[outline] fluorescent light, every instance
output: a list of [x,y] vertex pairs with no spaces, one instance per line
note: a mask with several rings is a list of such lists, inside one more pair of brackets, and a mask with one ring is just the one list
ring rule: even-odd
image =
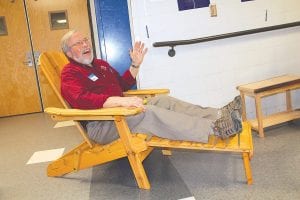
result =
[[67,20],[65,19],[59,19],[61,20],[56,20],[57,23],[62,24],[67,22]]

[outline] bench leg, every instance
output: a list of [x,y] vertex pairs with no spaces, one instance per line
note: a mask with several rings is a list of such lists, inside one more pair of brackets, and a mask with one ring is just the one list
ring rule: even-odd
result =
[[292,91],[288,90],[286,92],[286,106],[287,110],[286,108],[287,111],[292,111],[292,105],[291,96],[291,92]]
[[245,94],[242,92],[240,92],[241,99],[242,103],[242,119],[243,121],[247,121],[246,109]]
[[252,173],[250,163],[249,153],[248,152],[244,152],[242,153],[243,155],[243,160],[245,172],[246,177],[247,181],[247,184],[250,185],[253,183],[252,177]]
[[258,126],[258,128],[259,137],[264,137],[263,121],[262,107],[261,104],[261,97],[259,96],[255,96],[256,113],[257,122]]

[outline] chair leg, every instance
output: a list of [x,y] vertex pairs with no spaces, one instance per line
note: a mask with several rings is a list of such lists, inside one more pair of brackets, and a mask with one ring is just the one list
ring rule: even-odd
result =
[[250,153],[246,152],[241,153],[243,154],[243,160],[245,172],[246,177],[247,181],[247,184],[250,185],[253,183],[251,168],[250,163],[250,159],[249,154]]
[[139,156],[139,155],[134,153],[130,155],[128,155],[128,159],[135,177],[139,188],[144,189],[150,189],[150,187],[151,187],[148,179],[143,166],[142,161]]
[[121,140],[117,140],[109,144],[103,146],[96,143],[91,149],[87,141],[78,146],[74,149],[57,160],[52,162],[48,167],[47,172],[47,176],[61,176],[74,171],[77,171],[114,160],[128,156],[127,155],[125,149]]
[[172,154],[172,150],[171,152],[170,148],[164,148],[166,149],[162,149],[162,154],[165,156],[171,156]]
[[[150,184],[142,163],[143,159],[141,155],[142,154],[142,150],[145,151],[144,147],[139,148],[135,148],[136,145],[134,145],[134,140],[124,117],[120,116],[116,116],[118,117],[115,117],[115,122],[118,132],[126,150],[128,159],[130,164],[136,180],[139,188],[144,189],[150,189]],[[146,142],[145,144],[145,148],[147,149]]]
[[140,153],[139,152],[139,156],[142,162],[144,161],[144,158],[145,160],[154,149],[153,147],[148,147],[148,149]]

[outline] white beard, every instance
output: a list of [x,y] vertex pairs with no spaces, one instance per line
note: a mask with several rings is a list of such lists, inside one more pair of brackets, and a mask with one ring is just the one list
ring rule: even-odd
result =
[[90,65],[92,63],[94,56],[92,55],[88,58],[78,58],[74,57],[73,59],[77,62],[85,65]]

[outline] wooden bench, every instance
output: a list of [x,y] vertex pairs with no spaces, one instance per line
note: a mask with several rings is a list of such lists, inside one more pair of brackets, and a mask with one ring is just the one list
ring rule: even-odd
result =
[[[240,92],[242,100],[243,109],[242,116],[244,121],[247,121],[245,101],[245,96],[249,96],[255,98],[256,118],[249,121],[251,125],[252,129],[258,131],[260,137],[264,137],[264,128],[279,124],[285,122],[300,118],[300,111],[292,109],[291,90],[300,89],[300,76],[294,75],[284,75],[260,81],[238,86],[237,88]],[[274,95],[280,93],[286,93],[286,111],[273,114],[266,116],[263,115],[262,111],[261,98],[269,96]]]

